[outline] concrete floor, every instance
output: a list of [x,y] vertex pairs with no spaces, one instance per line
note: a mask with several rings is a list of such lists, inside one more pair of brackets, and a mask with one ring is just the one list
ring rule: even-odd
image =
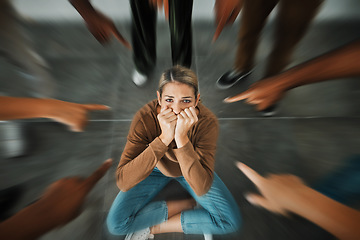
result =
[[[215,236],[214,239],[332,239],[330,235],[309,222],[299,217],[284,218],[250,205],[242,195],[255,189],[254,185],[234,167],[234,161],[242,161],[261,173],[293,173],[312,185],[341,166],[346,157],[359,153],[360,139],[360,78],[352,78],[326,82],[300,87],[290,91],[279,105],[279,114],[270,118],[261,118],[253,108],[241,102],[226,105],[222,100],[226,97],[241,92],[254,82],[260,79],[272,41],[273,21],[266,25],[257,56],[258,64],[253,74],[246,80],[227,90],[218,90],[215,85],[217,78],[231,68],[234,57],[235,40],[239,23],[225,30],[216,43],[210,43],[215,29],[211,17],[211,12],[202,15],[200,10],[198,18],[194,17],[193,26],[194,38],[193,68],[199,76],[202,102],[219,117],[220,131],[216,161],[216,171],[233,194],[241,209],[243,220],[243,227],[238,233],[225,236]],[[118,191],[115,183],[114,172],[126,140],[127,133],[134,113],[147,102],[156,97],[156,87],[161,71],[171,66],[169,31],[163,19],[159,19],[157,48],[158,58],[154,76],[145,88],[138,88],[131,82],[131,75],[134,68],[130,52],[115,40],[105,48],[93,38],[81,21],[62,21],[54,11],[69,13],[65,8],[48,6],[50,1],[35,1],[45,4],[44,9],[29,6],[30,1],[16,0],[17,8],[22,12],[26,12],[33,21],[26,24],[26,29],[33,40],[35,50],[49,62],[51,74],[58,84],[54,98],[81,103],[98,103],[110,106],[112,111],[91,113],[89,125],[83,133],[71,133],[62,125],[44,119],[24,121],[29,132],[32,149],[30,155],[14,159],[2,159],[0,167],[0,186],[4,188],[20,184],[25,190],[15,210],[19,210],[36,199],[50,183],[60,178],[72,175],[88,175],[105,159],[112,157],[115,163],[107,175],[101,180],[90,194],[83,213],[76,219],[62,228],[53,231],[40,238],[44,240],[63,239],[120,239],[109,235],[104,226],[104,219]],[[292,65],[305,61],[360,37],[359,1],[329,1],[325,5],[294,54]],[[0,92],[15,96],[22,96],[24,78],[10,62],[0,59]],[[202,236],[174,233],[159,235],[154,239],[203,239]],[[130,40],[129,15],[117,19],[117,25],[125,37]],[[212,2],[195,1],[194,9],[205,4],[203,9],[212,9]],[[167,196],[175,187],[169,186],[162,195]],[[128,10],[127,0],[119,4]]]

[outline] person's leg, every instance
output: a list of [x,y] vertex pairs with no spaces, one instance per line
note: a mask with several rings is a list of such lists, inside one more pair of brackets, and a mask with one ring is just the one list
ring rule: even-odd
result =
[[133,58],[136,70],[142,74],[146,75],[150,74],[154,67],[156,62],[156,27],[157,9],[150,5],[149,1],[137,0],[130,0],[130,4],[132,12],[132,21],[131,30],[132,36]]
[[267,77],[280,73],[289,63],[293,52],[297,44],[305,34],[308,28],[319,9],[323,0],[281,0],[279,6],[279,10],[276,21],[275,39],[273,49],[269,57],[265,75]]
[[238,34],[238,46],[236,52],[236,57],[234,65],[234,69],[239,72],[244,71],[249,71],[253,68],[255,55],[258,43],[259,37],[264,26],[267,18],[278,2],[280,0],[244,0],[244,2],[241,13],[241,17],[240,28]]
[[120,191],[113,203],[109,211],[107,218],[107,225],[109,232],[115,235],[122,235],[134,232],[160,223],[164,221],[168,218],[168,209],[165,201],[150,202],[158,193],[171,179],[171,178],[164,176],[159,170],[155,169],[145,180],[144,180],[126,192]]
[[172,58],[173,66],[178,64],[190,68],[191,64],[192,56],[192,28],[191,24],[192,14],[193,0],[180,0],[182,1],[174,0],[169,0],[169,24],[171,36]]
[[48,66],[45,60],[38,54],[34,51],[30,37],[26,33],[23,25],[24,21],[12,5],[10,0],[2,0],[0,3],[0,55],[2,55],[16,67],[17,72],[21,74],[24,81],[19,91],[23,94],[21,96],[47,98],[54,97],[56,84],[55,81],[49,72]]
[[244,0],[243,7],[242,6],[240,28],[238,34],[238,44],[233,69],[222,75],[216,82],[217,87],[221,89],[226,89],[231,87],[241,80],[246,78],[251,72],[253,68],[255,56],[260,34],[265,24],[267,18],[278,2],[280,0]]
[[235,232],[239,227],[241,223],[241,218],[239,209],[235,200],[225,185],[218,176],[214,172],[214,181],[209,191],[205,194],[201,196],[197,196],[183,177],[176,178],[181,184],[203,208],[184,211],[171,217],[167,221],[160,224],[156,227],[157,232],[153,232],[154,234],[158,233],[173,232],[183,232],[187,234],[225,234]]

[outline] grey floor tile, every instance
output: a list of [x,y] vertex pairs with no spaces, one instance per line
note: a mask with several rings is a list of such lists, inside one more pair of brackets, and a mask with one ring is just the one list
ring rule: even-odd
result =
[[320,118],[318,119],[300,119],[294,120],[294,139],[302,164],[298,166],[300,172],[309,183],[313,183],[326,176],[337,169],[342,167],[347,158],[355,154],[359,154],[359,139],[358,137],[360,133],[359,118]]
[[[46,188],[50,184],[58,179],[70,176],[81,176],[85,177],[97,169],[103,161],[110,157],[110,153],[109,144],[112,140],[110,131],[112,122],[91,122],[88,126],[85,132],[79,133],[70,132],[63,126],[57,123],[47,122],[32,122],[27,124],[30,133],[28,138],[31,144],[30,155],[13,159],[2,159],[1,170],[1,189],[15,185],[19,185],[23,186],[25,190],[20,202],[16,205],[17,211],[37,199]],[[95,204],[99,207],[103,206],[104,180],[101,180],[90,194],[89,200],[89,204]],[[97,138],[97,142],[92,140]]]
[[103,212],[86,209],[82,213],[81,215],[65,226],[61,228],[56,229],[44,235],[39,239],[43,240],[62,239],[77,240],[84,239],[93,240],[97,240],[102,239],[102,227],[104,215]]

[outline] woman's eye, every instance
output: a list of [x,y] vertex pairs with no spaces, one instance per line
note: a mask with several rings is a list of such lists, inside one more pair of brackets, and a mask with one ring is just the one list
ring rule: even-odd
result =
[[184,103],[191,103],[191,100],[183,100]]
[[170,99],[165,99],[166,102],[172,102],[174,100]]

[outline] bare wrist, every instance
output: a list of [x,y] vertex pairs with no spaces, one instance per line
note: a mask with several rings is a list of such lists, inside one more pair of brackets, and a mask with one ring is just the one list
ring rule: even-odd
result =
[[187,135],[183,135],[185,136],[179,136],[175,137],[175,143],[176,141],[177,148],[180,148],[184,146],[188,143],[189,140]]
[[315,191],[309,187],[305,185],[304,185],[299,188],[295,189],[292,191],[288,192],[288,195],[285,206],[284,206],[287,211],[292,212],[298,214],[303,210],[303,208],[307,206],[307,202],[311,199],[312,191]]
[[170,144],[173,139],[168,139],[161,135],[160,134],[159,139],[167,146]]

